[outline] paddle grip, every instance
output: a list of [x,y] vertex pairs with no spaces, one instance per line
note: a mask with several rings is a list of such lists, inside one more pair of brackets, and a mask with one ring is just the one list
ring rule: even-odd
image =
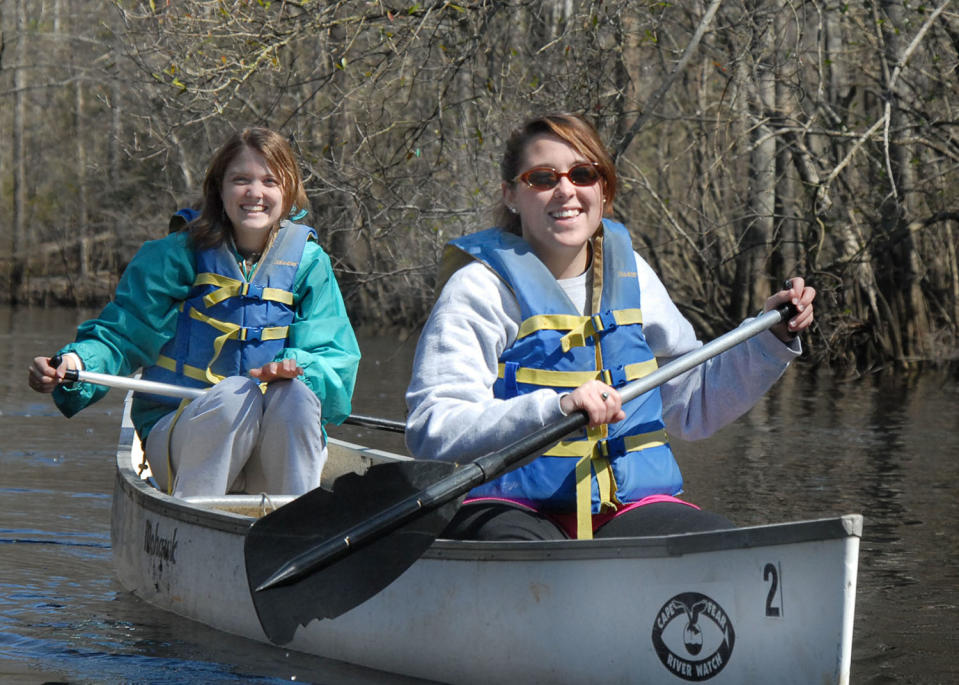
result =
[[[79,378],[78,370],[74,369],[66,369],[64,377],[64,383],[75,383]],[[61,355],[57,354],[48,358],[49,365],[55,369],[59,367],[63,360]]]

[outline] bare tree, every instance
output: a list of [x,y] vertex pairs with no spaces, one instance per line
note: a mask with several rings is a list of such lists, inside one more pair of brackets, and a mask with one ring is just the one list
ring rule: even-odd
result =
[[16,24],[15,60],[13,83],[14,98],[12,128],[12,184],[13,205],[12,220],[13,226],[12,255],[13,259],[10,281],[11,298],[14,304],[20,302],[24,295],[23,291],[26,268],[27,249],[26,238],[26,152],[24,135],[26,102],[25,93],[27,82],[25,70],[26,64],[26,48],[25,9],[24,0],[16,0],[14,9]]

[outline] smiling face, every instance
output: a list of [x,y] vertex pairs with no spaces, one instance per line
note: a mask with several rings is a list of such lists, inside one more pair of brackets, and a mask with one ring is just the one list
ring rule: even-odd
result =
[[[602,180],[589,186],[576,186],[566,177],[562,177],[556,186],[547,190],[540,190],[519,180],[503,184],[504,202],[516,211],[520,218],[523,237],[556,278],[570,278],[583,273],[588,265],[589,241],[600,226],[604,207],[604,184]],[[561,138],[545,132],[530,139],[523,153],[520,174],[534,167],[547,167],[565,173],[576,164],[592,162]]]
[[284,191],[279,178],[270,167],[263,155],[251,148],[244,146],[227,166],[222,182],[220,194],[224,210],[232,226],[234,241],[241,251],[262,252],[272,230],[279,222],[283,215],[284,201]]

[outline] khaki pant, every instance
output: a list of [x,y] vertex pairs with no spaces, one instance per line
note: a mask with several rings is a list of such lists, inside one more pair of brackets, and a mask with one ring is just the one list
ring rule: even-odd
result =
[[189,403],[178,416],[173,412],[160,420],[149,433],[145,447],[145,454],[155,478],[163,491],[169,491],[169,465],[174,473],[172,492],[174,496],[212,496],[238,492],[300,495],[318,486],[322,469],[327,457],[326,443],[321,426],[321,402],[301,380],[272,381],[264,394],[251,378],[235,376],[223,380],[201,397]]

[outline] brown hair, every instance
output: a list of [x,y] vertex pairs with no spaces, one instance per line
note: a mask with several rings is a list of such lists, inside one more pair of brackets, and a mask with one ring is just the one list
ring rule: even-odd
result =
[[308,203],[299,168],[290,144],[284,136],[270,129],[258,127],[244,129],[234,134],[219,148],[210,161],[202,187],[202,209],[199,217],[188,224],[184,230],[188,230],[194,247],[201,249],[218,246],[232,233],[232,226],[224,211],[221,194],[226,170],[236,157],[246,148],[252,149],[263,156],[272,172],[276,174],[283,192],[283,206],[281,216],[286,217],[294,206],[300,209],[306,208]]
[[[590,161],[596,163],[604,185],[605,206],[604,213],[610,214],[617,187],[617,179],[615,165],[593,124],[581,115],[566,113],[556,113],[530,119],[512,132],[507,142],[500,165],[501,180],[511,186],[522,171],[520,165],[527,146],[531,139],[542,134],[553,134],[563,140]],[[497,225],[506,230],[517,234],[521,233],[520,217],[510,211],[502,200],[495,210],[494,215]]]

